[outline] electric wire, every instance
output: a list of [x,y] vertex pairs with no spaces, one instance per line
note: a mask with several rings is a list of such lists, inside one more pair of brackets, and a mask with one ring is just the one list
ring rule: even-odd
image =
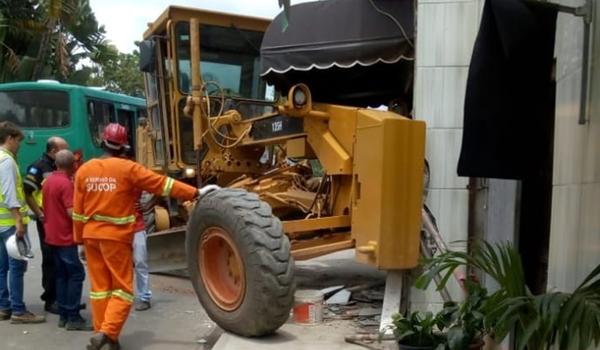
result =
[[374,0],[369,0],[370,3],[375,10],[379,13],[391,19],[398,27],[402,33],[409,45],[413,48],[414,48],[414,44],[413,43],[410,39],[401,23],[392,15],[391,14],[380,9],[374,2]]

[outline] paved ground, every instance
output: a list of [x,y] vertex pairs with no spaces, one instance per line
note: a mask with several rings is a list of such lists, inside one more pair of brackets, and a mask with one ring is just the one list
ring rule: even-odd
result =
[[[351,321],[325,323],[321,326],[300,326],[288,323],[273,337],[249,340],[226,334],[220,337],[223,332],[209,319],[198,302],[190,282],[184,278],[161,275],[151,275],[151,280],[153,295],[153,308],[143,312],[132,312],[122,334],[121,342],[125,350],[151,349],[188,350],[229,349],[274,348],[283,346],[287,349],[312,349],[319,348],[360,349],[358,347],[344,343],[344,336],[355,332],[354,326]],[[296,275],[299,288],[319,288],[342,284],[354,284],[382,280],[385,275],[375,270],[353,262],[353,251],[344,251],[327,256],[296,264]],[[72,349],[84,349],[92,332],[80,332],[66,331],[57,327],[58,316],[47,314],[48,322],[40,325],[12,325],[8,321],[0,322],[0,350],[32,349],[55,350]],[[43,312],[43,305],[39,297],[41,293],[41,260],[35,228],[30,225],[30,235],[37,257],[30,264],[25,277],[25,301],[31,311],[38,313]],[[89,287],[85,281],[83,301],[87,301]],[[89,317],[89,311],[83,311],[84,317]]]
[[[221,332],[206,315],[200,305],[188,280],[174,277],[151,275],[151,282],[154,295],[154,308],[143,312],[132,312],[126,325],[121,340],[124,350],[157,350],[161,349],[178,350],[202,350],[210,348],[217,339]],[[48,315],[48,322],[40,325],[13,325],[6,321],[0,322],[0,350],[32,349],[54,350],[73,349],[84,349],[92,333],[67,331],[57,328],[58,316]],[[43,305],[39,297],[41,293],[41,257],[38,247],[37,233],[30,224],[30,236],[35,247],[36,259],[30,263],[25,279],[25,301],[31,311],[38,313],[43,312]],[[84,292],[84,300],[86,302],[89,288],[86,281]],[[83,311],[84,317],[89,317],[89,311]]]
[[[299,350],[320,349],[358,350],[364,348],[357,345],[349,344],[344,341],[344,337],[359,331],[354,321],[324,321],[321,325],[315,326],[298,325],[289,321],[273,336],[261,338],[243,338],[225,332],[214,346],[212,350],[235,350],[242,349],[246,350],[279,349]],[[384,274],[372,268],[354,262],[354,253],[351,249],[306,261],[296,262],[296,275],[299,288],[311,288],[318,289],[338,285],[353,285],[385,280]]]

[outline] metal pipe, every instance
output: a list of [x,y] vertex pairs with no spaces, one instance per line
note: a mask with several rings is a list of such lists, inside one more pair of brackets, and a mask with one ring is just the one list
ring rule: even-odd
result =
[[[448,252],[448,247],[442,238],[440,233],[438,229],[434,224],[429,212],[428,213],[426,209],[422,209],[422,219],[423,229],[427,235],[427,238],[432,239],[436,246],[438,250],[442,253]],[[455,279],[462,290],[466,292],[463,282],[464,277],[460,275],[460,273],[455,270],[453,273]],[[441,297],[444,297],[443,292]],[[436,283],[438,281],[436,278]]]
[[202,125],[202,118],[201,105],[203,97],[202,94],[202,83],[200,67],[200,40],[199,23],[197,18],[190,18],[190,49],[191,55],[190,59],[191,63],[191,75],[192,85],[191,89],[192,97],[192,101],[194,106],[192,118],[193,124],[194,150],[198,151],[202,145],[202,134],[203,130]]
[[592,47],[592,26],[591,24],[592,20],[591,16],[593,9],[593,4],[592,0],[587,0],[584,6],[586,10],[583,11],[584,21],[583,57],[582,62],[582,81],[580,103],[579,125],[585,125],[588,119],[589,103],[589,99],[591,68],[590,62]]
[[[433,256],[428,247],[427,244],[426,240],[421,240],[421,250],[422,254],[425,259],[431,259]],[[445,287],[438,291],[439,292],[444,302],[450,302],[453,300],[452,299],[446,287]],[[438,288],[441,284],[441,276],[438,274],[433,277],[435,283]]]

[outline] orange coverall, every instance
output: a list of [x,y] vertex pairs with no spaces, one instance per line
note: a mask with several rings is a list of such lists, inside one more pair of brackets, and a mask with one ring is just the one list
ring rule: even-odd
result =
[[103,333],[116,342],[128,317],[131,306],[134,300],[133,289],[133,273],[132,244],[136,219],[134,205],[141,190],[164,196],[170,196],[185,200],[193,200],[199,192],[196,188],[168,177],[159,175],[132,161],[120,158],[112,157],[91,160],[82,165],[76,173],[73,209],[74,239],[76,243],[84,244],[91,285],[90,298],[94,330]]

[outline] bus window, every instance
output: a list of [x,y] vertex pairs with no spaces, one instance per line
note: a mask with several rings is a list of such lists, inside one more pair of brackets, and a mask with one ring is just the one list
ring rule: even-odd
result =
[[135,114],[133,110],[117,109],[117,118],[116,122],[124,126],[127,131],[129,144],[132,146],[135,144],[134,136],[136,127],[134,118]]
[[92,137],[92,139],[96,146],[100,147],[102,140],[102,134],[105,126],[112,122],[116,122],[114,107],[112,103],[98,100],[88,99],[87,103],[88,107],[88,117],[90,130]]
[[24,128],[49,128],[64,127],[68,126],[70,122],[69,105],[69,98],[67,93],[62,91],[54,91],[33,90],[29,91],[0,91],[0,120],[8,120]]

